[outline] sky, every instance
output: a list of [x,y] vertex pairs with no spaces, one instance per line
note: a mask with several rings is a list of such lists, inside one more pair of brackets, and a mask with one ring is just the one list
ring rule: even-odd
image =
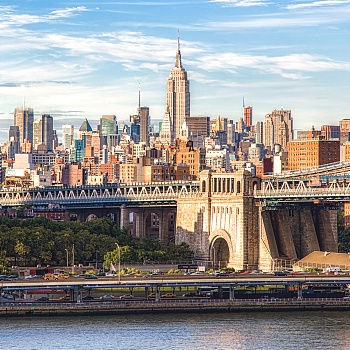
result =
[[263,120],[265,115],[276,109],[291,109],[295,130],[303,130],[327,124],[338,125],[340,119],[350,118],[350,0],[153,0],[148,1],[134,0],[125,1],[97,0],[78,1],[74,0],[1,0],[0,9],[0,142],[7,141],[9,125],[13,125],[13,112],[16,107],[30,107],[34,109],[36,119],[45,113],[51,114],[60,138],[62,124],[73,124],[77,130],[86,116],[94,129],[103,114],[116,114],[118,122],[129,121],[129,116],[136,113],[140,88],[141,105],[150,107],[151,123],[158,125],[164,116],[166,83],[170,70],[174,67],[178,36],[180,41],[183,66],[189,74],[191,99],[191,116],[205,115],[215,119],[218,115],[237,121],[242,117],[243,103],[253,107],[253,123]]

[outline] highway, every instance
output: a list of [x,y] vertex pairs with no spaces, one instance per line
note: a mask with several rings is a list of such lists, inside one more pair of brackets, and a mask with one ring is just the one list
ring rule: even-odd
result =
[[259,274],[255,275],[252,274],[248,275],[234,275],[226,277],[205,276],[181,276],[163,275],[153,276],[149,278],[136,277],[122,277],[120,283],[117,276],[112,278],[102,277],[92,280],[71,277],[68,279],[60,281],[45,281],[41,278],[35,278],[24,280],[0,281],[0,290],[26,290],[43,288],[44,289],[52,289],[63,288],[72,289],[85,288],[89,289],[94,288],[115,288],[119,289],[128,288],[153,288],[158,286],[167,287],[207,286],[215,285],[218,286],[227,286],[232,285],[236,286],[251,285],[270,285],[313,284],[350,284],[350,275],[328,275],[322,274],[318,275],[310,274],[306,274],[282,276],[275,276],[267,274]]

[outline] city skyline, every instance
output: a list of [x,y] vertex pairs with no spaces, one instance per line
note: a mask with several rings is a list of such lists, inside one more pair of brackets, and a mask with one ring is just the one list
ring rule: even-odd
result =
[[275,109],[291,109],[295,129],[310,129],[325,124],[338,125],[339,120],[349,117],[347,96],[349,87],[350,57],[348,48],[350,1],[330,0],[308,1],[239,0],[181,1],[106,1],[102,3],[89,0],[80,5],[69,1],[57,1],[53,5],[37,1],[17,1],[17,6],[6,0],[0,7],[0,42],[2,47],[0,85],[0,142],[6,142],[15,107],[33,107],[36,119],[43,114],[50,114],[54,119],[54,128],[60,130],[63,124],[73,124],[77,129],[86,117],[94,128],[102,115],[116,115],[118,122],[125,121],[137,111],[139,84],[141,88],[141,105],[150,107],[151,124],[162,120],[165,109],[167,77],[174,65],[179,31],[181,43],[182,62],[191,85],[191,116],[205,115],[215,119],[218,115],[235,120],[243,116],[242,100],[244,95],[245,104],[253,107],[253,124]]

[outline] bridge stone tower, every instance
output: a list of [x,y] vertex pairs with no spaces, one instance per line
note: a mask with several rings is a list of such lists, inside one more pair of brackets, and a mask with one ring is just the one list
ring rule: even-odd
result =
[[261,180],[255,177],[248,171],[242,168],[230,173],[218,173],[210,171],[203,171],[200,175],[199,193],[180,197],[177,201],[176,233],[175,240],[177,244],[185,242],[192,248],[197,258],[205,260],[217,267],[224,266],[233,267],[237,270],[246,269],[261,269],[265,271],[290,267],[293,262],[304,257],[314,251],[337,251],[337,211],[308,201],[302,202],[282,202],[275,208],[267,206],[264,200],[256,198],[255,194],[260,190]]
[[253,192],[259,185],[259,179],[252,176],[250,172],[242,169],[229,173],[217,173],[210,171],[203,171],[200,176],[199,194],[178,198],[176,228],[176,243],[184,242],[190,245],[197,257],[205,260],[209,260],[216,266],[228,266],[237,269],[254,269],[258,267],[259,261],[259,210],[254,204]]

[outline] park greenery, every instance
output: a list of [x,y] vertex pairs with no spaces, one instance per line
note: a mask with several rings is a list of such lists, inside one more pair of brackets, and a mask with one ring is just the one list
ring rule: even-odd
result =
[[[120,259],[121,263],[174,262],[192,261],[193,253],[187,244],[176,245],[173,243],[167,244],[149,238],[139,239],[132,237],[126,229],[118,227],[112,220],[105,218],[84,222],[73,221],[69,222],[57,222],[41,217],[22,220],[3,216],[0,220],[0,275],[8,272],[11,266],[58,266],[73,265],[73,252],[74,248],[74,264],[95,264],[96,260],[103,263],[104,268],[108,270],[112,267],[117,267],[119,260],[119,245],[120,249]],[[344,221],[344,212],[340,211],[338,215],[338,246],[339,252],[350,252],[350,228],[345,228]]]
[[149,262],[190,261],[193,257],[193,253],[186,244],[177,245],[173,243],[167,244],[149,238],[139,239],[132,237],[126,229],[118,227],[112,220],[105,218],[84,222],[73,221],[69,222],[57,222],[41,217],[27,219],[23,220],[5,217],[0,217],[0,274],[6,273],[10,266],[59,266],[72,265],[73,255],[75,265],[82,264],[95,263],[97,258],[108,269],[111,263],[116,264],[119,258],[118,244],[120,248],[120,259],[122,263],[129,262],[140,263]]

